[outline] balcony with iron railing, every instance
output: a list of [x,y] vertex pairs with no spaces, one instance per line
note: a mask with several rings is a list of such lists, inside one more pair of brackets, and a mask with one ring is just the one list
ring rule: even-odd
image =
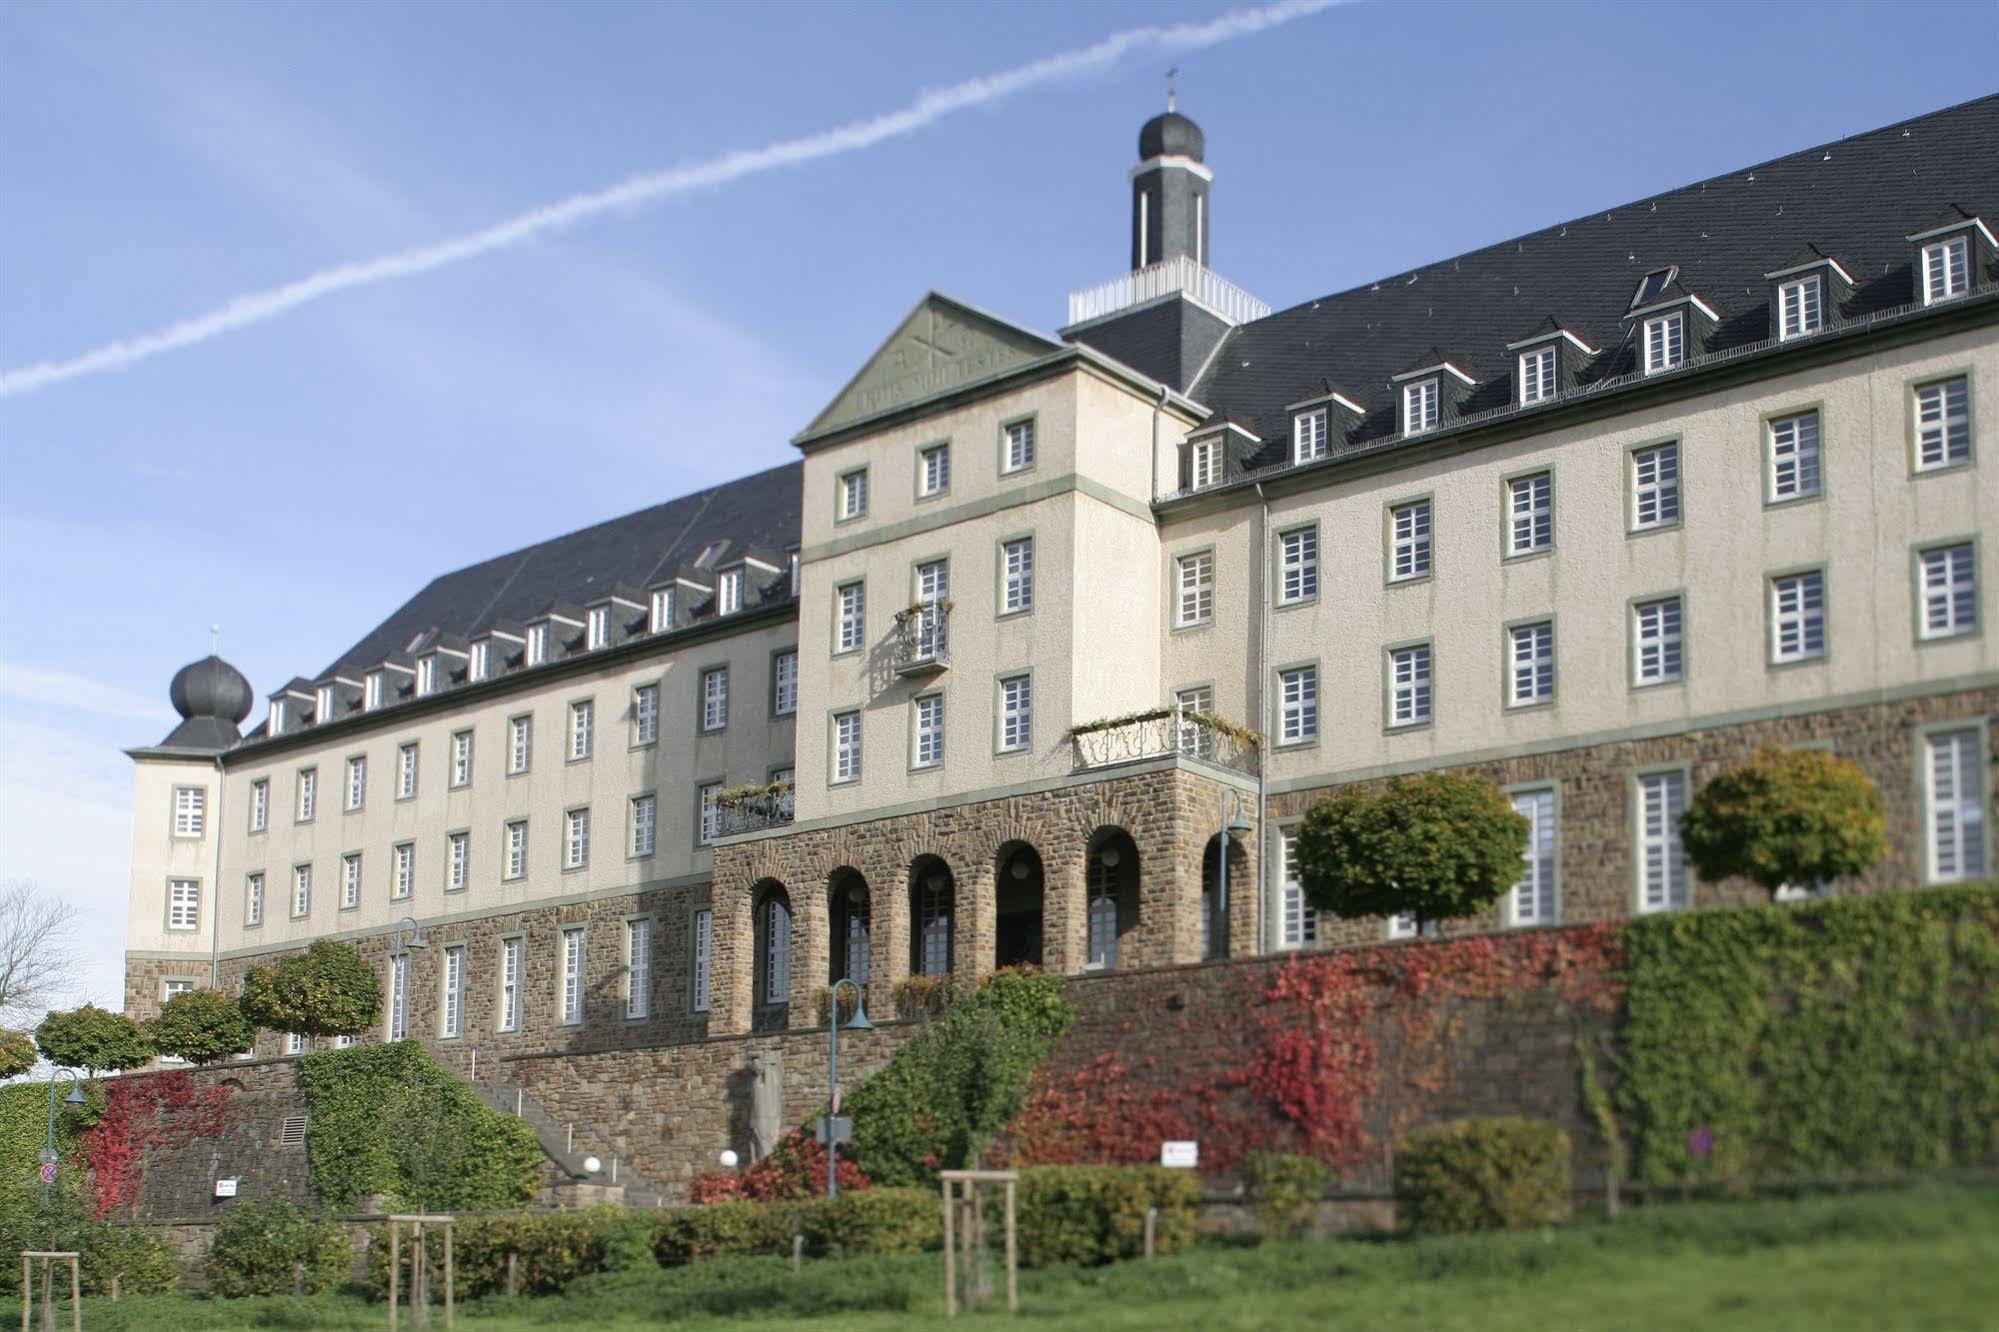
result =
[[1068,324],[1072,326],[1107,316],[1169,295],[1182,294],[1211,310],[1237,326],[1270,315],[1271,307],[1239,286],[1223,278],[1190,257],[1178,256],[1069,294]]
[[893,663],[896,674],[905,676],[931,674],[946,669],[949,664],[949,618],[953,603],[946,601],[925,601],[913,605],[896,614],[896,633],[893,651]]
[[756,832],[776,827],[788,826],[794,819],[795,787],[791,781],[779,781],[765,785],[739,787],[720,792],[715,800],[721,837]]
[[1081,772],[1176,756],[1254,778],[1261,773],[1262,736],[1210,713],[1188,710],[1175,706],[1079,725],[1069,731],[1073,754],[1072,771]]

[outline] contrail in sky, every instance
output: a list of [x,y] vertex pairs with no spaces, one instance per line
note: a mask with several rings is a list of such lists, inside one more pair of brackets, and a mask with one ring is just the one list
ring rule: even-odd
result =
[[66,360],[40,362],[0,373],[0,398],[133,364],[265,321],[335,293],[428,272],[535,238],[613,210],[794,165],[850,153],[918,131],[954,113],[997,101],[1038,85],[1117,62],[1138,51],[1185,53],[1263,32],[1348,0],[1282,0],[1261,7],[1232,11],[1205,22],[1135,28],[1111,34],[1099,42],[923,94],[903,108],[845,126],[630,179],[602,191],[573,196],[459,237],[367,260],[339,265],[284,285],[235,297],[216,309],[146,334],[114,341]]

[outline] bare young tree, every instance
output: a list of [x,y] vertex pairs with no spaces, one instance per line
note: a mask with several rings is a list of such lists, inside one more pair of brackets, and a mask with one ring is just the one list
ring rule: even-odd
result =
[[70,938],[76,919],[75,907],[42,890],[33,880],[11,879],[0,884],[0,1025],[11,1022],[31,1025],[46,1007],[58,1001],[73,983],[76,961]]

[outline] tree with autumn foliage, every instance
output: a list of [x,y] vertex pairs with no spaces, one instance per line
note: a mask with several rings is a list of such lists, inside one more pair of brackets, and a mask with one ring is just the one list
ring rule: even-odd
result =
[[212,1064],[252,1048],[255,1031],[237,1002],[212,989],[183,990],[167,999],[158,1015],[149,1022],[148,1031],[158,1052],[199,1064]]
[[38,1061],[39,1055],[32,1038],[22,1031],[0,1031],[0,1080],[12,1078],[31,1070]]
[[246,976],[240,1002],[244,1015],[259,1028],[311,1037],[354,1035],[370,1029],[379,1019],[382,1000],[380,979],[354,948],[336,940],[315,941],[305,953],[288,955],[275,964],[252,968]]
[[1824,750],[1765,747],[1745,762],[1714,777],[1699,789],[1681,819],[1683,849],[1702,879],[1716,881],[1736,876],[1749,878],[1774,896],[1786,885],[1809,886],[1867,872],[1886,854],[1885,813],[1879,788],[1854,761]]
[[145,1064],[154,1056],[154,1049],[144,1030],[129,1017],[88,1004],[73,1010],[49,1013],[36,1030],[35,1037],[42,1054],[58,1067],[81,1068],[90,1073],[125,1070]]
[[1347,787],[1318,802],[1308,813],[1298,835],[1296,853],[1302,887],[1312,905],[1345,919],[1412,915],[1421,924],[1474,915],[1488,907],[1520,878],[1530,825],[1491,781],[1446,773],[1394,778],[1380,788]]

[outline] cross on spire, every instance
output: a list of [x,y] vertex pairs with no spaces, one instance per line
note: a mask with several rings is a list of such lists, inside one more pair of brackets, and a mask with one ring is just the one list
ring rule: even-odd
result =
[[1177,111],[1177,95],[1175,83],[1179,71],[1176,66],[1167,70],[1168,90],[1168,113]]
[[211,641],[211,655],[219,655],[219,640],[220,628],[219,624],[212,624],[210,627]]

